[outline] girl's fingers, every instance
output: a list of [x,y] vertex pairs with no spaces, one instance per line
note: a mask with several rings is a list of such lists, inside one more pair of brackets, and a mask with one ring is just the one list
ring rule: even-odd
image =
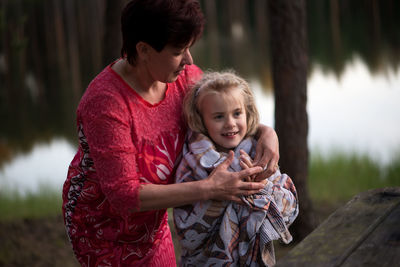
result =
[[253,167],[253,164],[250,158],[246,156],[243,155],[243,157],[241,154],[240,159],[241,163],[243,162],[246,167],[247,165],[247,168]]
[[242,169],[247,169],[251,167],[252,166],[248,166],[244,160],[240,159],[239,163]]
[[240,151],[240,159],[242,159],[250,166],[248,167],[252,167],[253,165],[253,160],[251,158],[245,151],[241,150]]
[[260,173],[256,175],[255,181],[261,181],[266,179],[275,173],[278,169],[278,161],[274,159],[273,159],[267,164],[267,168]]
[[[250,161],[248,157],[242,157],[241,155],[240,161],[241,162],[239,162],[242,169],[247,169],[253,167],[253,165],[251,161]],[[255,179],[256,175],[252,175],[252,176],[247,177],[244,179],[242,180],[247,181],[253,181]]]
[[[259,173],[262,172],[262,168],[258,166],[254,166],[256,167],[253,167],[242,170],[241,171],[237,173],[239,177],[240,180],[244,180],[242,179]],[[247,183],[250,184],[254,184],[252,183]],[[251,189],[250,187],[249,189]]]
[[261,189],[265,186],[261,183],[249,181],[252,176],[262,172],[262,168],[258,166],[253,167],[244,169],[238,172],[229,172],[227,169],[232,162],[234,157],[234,154],[231,150],[226,160],[222,163],[209,175],[209,179],[213,180],[214,185],[220,193],[216,194],[216,199],[221,199],[233,201],[240,203],[240,196],[245,195],[245,196],[257,193]]

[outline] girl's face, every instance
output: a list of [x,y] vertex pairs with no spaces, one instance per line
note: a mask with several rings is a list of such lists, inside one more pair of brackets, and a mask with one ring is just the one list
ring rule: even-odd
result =
[[202,99],[199,107],[201,112],[204,125],[208,132],[209,136],[214,142],[219,150],[226,151],[226,152],[236,147],[240,143],[247,133],[247,120],[243,97],[239,89],[231,88],[228,93],[207,93]]
[[189,52],[190,45],[182,48],[178,48],[170,45],[166,45],[164,49],[159,52],[149,46],[149,53],[146,61],[146,65],[149,72],[153,80],[168,83],[174,82],[185,67],[185,65],[189,65],[193,64],[193,60],[190,51]]

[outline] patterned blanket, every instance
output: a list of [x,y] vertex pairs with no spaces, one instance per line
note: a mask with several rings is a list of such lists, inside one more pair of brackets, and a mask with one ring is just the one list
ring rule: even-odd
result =
[[[286,243],[291,242],[292,238],[287,228],[298,215],[298,203],[296,189],[290,177],[278,171],[266,180],[266,185],[260,193],[242,198],[243,204],[225,201],[210,200],[174,208],[174,220],[180,243],[182,249],[180,266],[271,266],[275,264],[275,256],[272,241],[278,239]],[[176,182],[179,183],[204,179],[210,174],[212,170],[226,159],[227,155],[216,151],[214,145],[208,137],[197,133],[189,133],[183,152],[183,157],[176,174]],[[240,148],[254,159],[256,141],[252,137],[243,140],[235,150],[235,158],[230,167],[230,171],[237,171],[241,170],[239,163]]]

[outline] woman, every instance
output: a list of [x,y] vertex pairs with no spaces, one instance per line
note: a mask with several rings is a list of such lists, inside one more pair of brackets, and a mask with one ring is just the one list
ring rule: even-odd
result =
[[71,163],[63,191],[63,208],[65,224],[75,255],[82,266],[175,266],[176,262],[171,235],[168,225],[166,208],[178,206],[203,200],[214,199],[239,201],[239,196],[252,194],[263,188],[263,184],[258,182],[243,182],[242,180],[251,175],[260,174],[258,181],[269,176],[274,170],[279,157],[276,133],[271,128],[259,126],[259,146],[256,161],[261,166],[268,166],[265,171],[260,166],[234,173],[227,171],[231,158],[219,166],[206,180],[181,184],[173,184],[174,164],[182,150],[186,129],[181,115],[183,98],[189,86],[201,76],[201,70],[194,65],[189,49],[201,35],[204,21],[198,2],[194,0],[134,0],[127,4],[122,13],[121,24],[123,40],[122,58],[108,66],[91,82],[82,98],[77,110],[77,123],[79,139],[79,149]]

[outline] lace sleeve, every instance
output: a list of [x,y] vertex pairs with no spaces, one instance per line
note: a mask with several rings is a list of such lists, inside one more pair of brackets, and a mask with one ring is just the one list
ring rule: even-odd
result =
[[128,216],[132,210],[136,210],[140,207],[139,198],[139,178],[136,167],[136,149],[132,141],[131,132],[131,126],[129,112],[126,105],[121,97],[116,96],[104,93],[87,99],[81,107],[80,117],[84,132],[87,138],[90,152],[101,188],[109,201],[112,207],[124,217]]

